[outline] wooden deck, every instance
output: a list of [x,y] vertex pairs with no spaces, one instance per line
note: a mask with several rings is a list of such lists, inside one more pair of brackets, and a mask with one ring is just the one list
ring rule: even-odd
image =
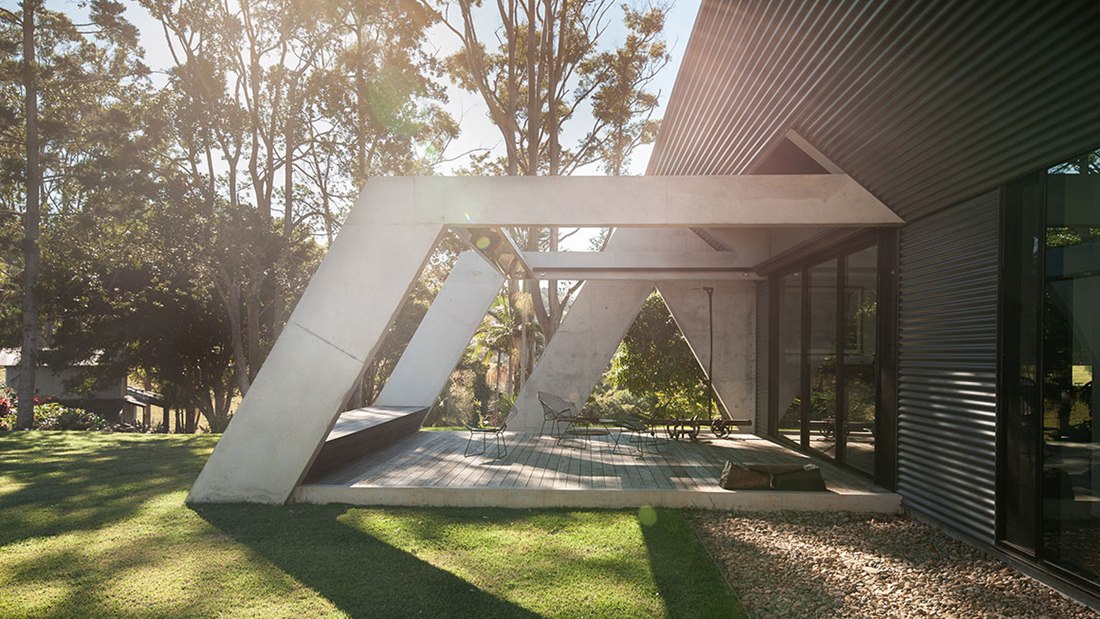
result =
[[[636,454],[624,446],[615,454],[607,437],[595,440],[585,449],[575,440],[560,442],[550,436],[507,432],[508,456],[496,460],[493,446],[485,455],[464,457],[468,433],[421,431],[296,490],[294,500],[305,502],[374,505],[433,505],[529,507],[626,507],[643,505],[748,510],[799,509],[892,512],[899,508],[900,497],[877,487],[865,477],[786,449],[770,441],[749,435],[695,442],[672,441],[659,447],[659,453]],[[812,462],[821,466],[828,492],[727,491],[719,488],[716,482],[726,460],[742,463],[779,463]]]

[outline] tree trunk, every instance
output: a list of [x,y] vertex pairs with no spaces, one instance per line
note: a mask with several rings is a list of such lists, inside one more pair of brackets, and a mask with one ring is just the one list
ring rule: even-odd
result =
[[526,174],[530,176],[538,175],[539,158],[541,110],[540,105],[538,72],[536,36],[537,9],[536,0],[528,0],[527,15],[528,15],[527,34],[526,66],[528,86],[527,115],[527,151]]
[[[295,125],[296,99],[296,89],[292,83],[291,92],[288,96],[287,117],[284,129],[285,138],[284,181],[283,247],[279,257],[284,275],[283,281],[288,282],[293,279],[290,272],[294,267],[294,262],[288,255],[292,251],[294,226],[293,179],[296,123]],[[289,304],[289,293],[276,277],[274,298],[271,313],[271,342],[275,341],[281,332],[285,319],[284,314]]]
[[40,189],[41,179],[38,125],[37,74],[35,51],[35,11],[39,0],[24,0],[23,23],[23,78],[25,93],[26,134],[25,138],[26,158],[26,200],[24,220],[24,261],[23,338],[20,364],[21,372],[18,396],[16,429],[29,429],[33,426],[35,385],[38,348],[38,314],[37,285],[40,257],[38,242],[40,221]]

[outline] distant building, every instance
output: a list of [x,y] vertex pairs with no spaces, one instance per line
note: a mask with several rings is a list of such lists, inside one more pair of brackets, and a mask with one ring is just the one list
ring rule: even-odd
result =
[[[93,360],[61,368],[39,367],[35,380],[36,391],[40,395],[65,406],[82,409],[96,414],[112,423],[142,424],[149,427],[159,424],[171,428],[168,410],[161,395],[129,386],[125,377],[110,381],[92,392],[78,393],[68,387],[80,381],[80,373],[96,366]],[[3,370],[2,382],[12,389],[18,389],[21,372],[19,364],[19,350],[0,350],[0,366]],[[161,418],[154,420],[152,406],[160,408],[162,413]]]

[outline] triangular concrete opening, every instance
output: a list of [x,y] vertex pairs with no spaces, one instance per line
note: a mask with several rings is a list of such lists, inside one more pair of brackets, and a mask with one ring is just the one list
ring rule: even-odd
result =
[[625,414],[637,415],[643,418],[708,418],[707,376],[658,290],[654,289],[646,300],[586,404],[586,409],[603,417]]

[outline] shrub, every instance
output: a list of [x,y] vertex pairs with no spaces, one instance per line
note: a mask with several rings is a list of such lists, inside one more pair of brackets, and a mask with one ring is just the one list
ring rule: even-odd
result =
[[55,402],[35,405],[35,428],[43,430],[103,430],[107,425],[106,421],[91,412],[80,409],[67,407]]

